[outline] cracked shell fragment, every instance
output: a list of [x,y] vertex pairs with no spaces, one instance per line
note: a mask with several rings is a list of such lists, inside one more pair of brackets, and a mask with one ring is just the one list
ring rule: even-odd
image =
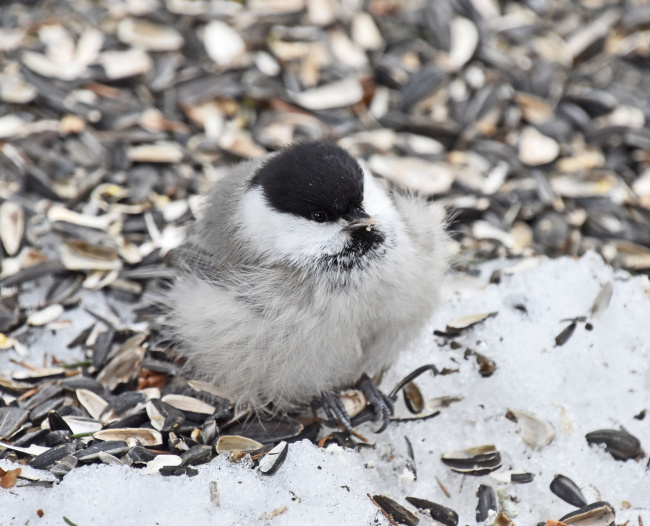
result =
[[463,450],[454,451],[443,454],[441,458],[442,462],[458,473],[480,476],[487,474],[501,467],[501,455],[494,445],[482,445]]
[[247,453],[258,451],[264,447],[263,444],[251,439],[242,436],[234,435],[224,435],[219,438],[215,447],[218,454],[228,453],[230,452],[239,451]]
[[0,207],[0,238],[5,251],[8,256],[12,256],[16,255],[20,247],[22,241],[24,230],[25,220],[23,207],[16,203],[9,201],[5,201]]

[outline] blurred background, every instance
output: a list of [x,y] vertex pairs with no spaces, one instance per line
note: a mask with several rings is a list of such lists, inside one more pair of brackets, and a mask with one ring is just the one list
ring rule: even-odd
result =
[[[650,272],[650,130],[646,122],[650,104],[650,4],[642,0],[368,0],[253,0],[246,2],[211,0],[0,1],[0,200],[9,202],[1,215],[4,259],[22,254],[21,262],[2,263],[4,276],[49,257],[90,256],[111,261],[100,270],[129,269],[178,245],[180,227],[190,218],[196,202],[191,199],[239,160],[260,156],[299,139],[330,139],[359,157],[374,174],[443,203],[452,219],[451,230],[461,249],[455,264],[460,270],[495,256],[578,255],[594,249],[615,266],[642,273]],[[91,235],[79,225],[72,227],[67,211],[93,216],[105,214],[104,236]],[[48,256],[20,249],[47,245],[45,231],[59,236]],[[57,254],[62,239],[67,254]],[[79,261],[63,265],[84,269]]]

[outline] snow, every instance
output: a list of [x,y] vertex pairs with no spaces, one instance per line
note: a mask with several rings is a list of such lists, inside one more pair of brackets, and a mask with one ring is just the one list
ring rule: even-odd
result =
[[[457,510],[461,524],[475,524],[476,491],[481,483],[504,488],[516,499],[516,525],[531,525],[558,518],[574,509],[551,493],[548,484],[560,472],[578,483],[589,502],[606,499],[617,511],[617,524],[650,524],[650,473],[646,468],[647,460],[618,462],[601,448],[588,446],[584,434],[599,429],[625,427],[650,452],[650,417],[634,419],[644,409],[650,409],[650,286],[649,279],[611,270],[595,253],[579,259],[542,260],[537,267],[503,275],[500,285],[487,283],[493,269],[512,267],[516,261],[491,262],[481,267],[481,277],[450,276],[443,303],[422,338],[404,353],[383,379],[382,387],[388,392],[399,380],[424,363],[434,363],[438,368],[459,369],[458,373],[434,377],[428,373],[416,380],[426,397],[459,396],[462,400],[442,409],[440,416],[428,420],[390,425],[386,432],[377,436],[371,423],[358,430],[376,446],[355,452],[334,446],[322,450],[306,442],[291,444],[285,464],[272,477],[220,457],[201,467],[195,478],[142,475],[138,470],[120,466],[92,465],[75,469],[53,488],[19,487],[0,491],[0,525],[61,525],[64,516],[77,525],[267,524],[280,525],[331,524],[389,524],[366,495],[386,494],[413,511],[405,496],[424,498]],[[535,473],[534,482],[522,485],[502,484],[490,476],[478,477],[455,474],[439,460],[444,452],[493,443],[503,455],[503,468]],[[552,423],[558,436],[540,452],[522,442],[521,427],[505,417],[507,410],[524,410]],[[555,346],[554,338],[569,324],[560,320],[587,315],[602,286],[611,281],[614,290],[608,309],[591,321],[593,331],[580,322],[571,338],[562,346]],[[499,313],[454,339],[463,345],[455,350],[431,333],[456,318],[484,312]],[[489,378],[480,377],[475,357],[463,358],[466,347],[485,355],[497,363],[497,371]],[[406,436],[412,442],[417,470],[417,481],[407,469]],[[57,335],[57,341],[69,341],[87,321]],[[23,474],[52,479],[48,474],[23,466]],[[32,361],[42,360],[42,352],[32,345]],[[3,459],[0,466],[10,470],[17,466]],[[420,524],[434,524],[423,513]],[[524,304],[527,314],[514,306]],[[451,494],[447,498],[438,482]]]

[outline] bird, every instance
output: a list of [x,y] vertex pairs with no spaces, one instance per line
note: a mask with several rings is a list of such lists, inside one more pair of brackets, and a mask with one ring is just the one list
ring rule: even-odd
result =
[[379,390],[370,378],[385,370],[423,329],[437,304],[448,261],[449,246],[441,211],[421,196],[389,187],[338,145],[325,141],[298,142],[266,156],[238,164],[208,192],[196,222],[189,229],[175,255],[176,276],[165,297],[167,331],[184,363],[187,376],[213,384],[243,408],[283,414],[303,408],[314,400],[321,403],[327,414],[350,429],[351,422],[336,392],[357,385],[366,395],[375,420],[383,419],[385,428],[393,411],[393,401]]

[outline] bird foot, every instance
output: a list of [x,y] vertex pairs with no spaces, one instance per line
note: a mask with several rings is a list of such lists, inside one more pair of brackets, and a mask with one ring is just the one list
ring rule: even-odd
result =
[[356,386],[363,392],[367,399],[368,405],[364,410],[357,418],[361,416],[369,410],[372,415],[372,421],[382,420],[382,426],[374,433],[381,433],[386,429],[394,412],[394,400],[385,394],[375,385],[373,381],[368,375],[364,373]]
[[324,411],[329,421],[329,424],[335,427],[337,422],[341,424],[349,434],[352,430],[352,423],[350,417],[345,408],[338,394],[333,392],[326,392],[316,399],[314,401],[314,406],[320,406]]
[[374,422],[381,420],[383,425],[375,432],[380,433],[386,429],[394,412],[394,401],[388,396],[378,389],[370,377],[365,372],[358,382],[356,387],[363,392],[367,400],[367,406],[363,411],[351,419],[345,408],[345,407],[338,394],[330,392],[325,393],[315,400],[315,404],[322,407],[330,422],[336,423],[340,423],[349,434],[354,427],[370,420]]

